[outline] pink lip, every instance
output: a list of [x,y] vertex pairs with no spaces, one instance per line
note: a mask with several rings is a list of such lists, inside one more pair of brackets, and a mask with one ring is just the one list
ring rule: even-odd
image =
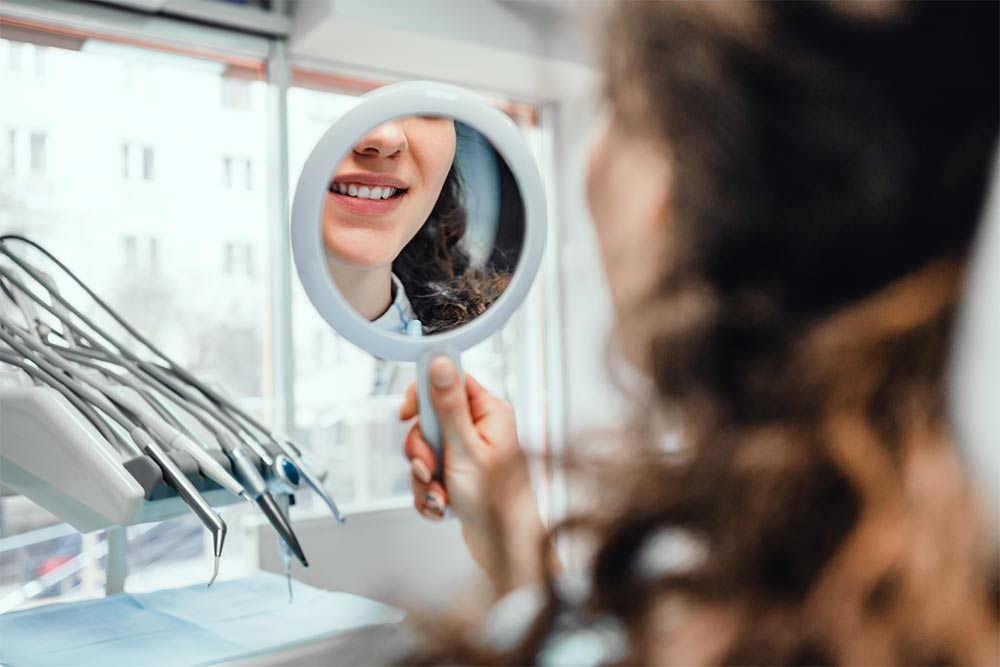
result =
[[351,183],[373,186],[387,186],[399,189],[407,189],[408,185],[401,180],[388,175],[371,172],[355,172],[335,176],[330,184]]
[[[370,199],[343,195],[339,193],[329,192],[329,196],[339,206],[347,211],[358,214],[372,216],[383,216],[394,212],[402,203],[405,193],[394,196],[387,199]],[[360,181],[350,181],[355,183]]]

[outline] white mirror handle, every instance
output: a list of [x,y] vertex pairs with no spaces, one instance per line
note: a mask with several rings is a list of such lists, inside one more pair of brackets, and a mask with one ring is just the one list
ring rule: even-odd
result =
[[435,464],[434,477],[443,482],[443,437],[437,416],[432,407],[429,368],[434,359],[439,356],[445,356],[452,360],[456,368],[460,382],[464,387],[464,376],[459,353],[455,348],[433,346],[428,349],[417,359],[417,389],[420,426],[421,432],[427,442],[431,447],[435,456]]

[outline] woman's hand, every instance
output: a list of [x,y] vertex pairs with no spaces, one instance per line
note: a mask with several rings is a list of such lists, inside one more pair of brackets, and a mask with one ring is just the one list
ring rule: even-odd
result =
[[[545,532],[531,488],[527,464],[519,444],[513,410],[509,404],[489,393],[473,377],[466,375],[464,388],[452,362],[445,357],[438,357],[430,366],[431,401],[439,421],[444,444],[443,482],[431,478],[436,463],[434,452],[421,434],[418,421],[412,426],[405,441],[404,452],[412,467],[411,481],[416,509],[429,520],[439,521],[449,504],[461,522],[464,539],[473,557],[491,579],[498,594],[537,579],[541,574],[540,544]],[[410,385],[400,411],[400,419],[407,420],[419,415],[415,383]]]

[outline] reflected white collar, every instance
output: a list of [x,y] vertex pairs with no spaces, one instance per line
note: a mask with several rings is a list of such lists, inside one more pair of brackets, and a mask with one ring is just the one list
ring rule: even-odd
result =
[[393,301],[385,312],[379,317],[373,321],[375,325],[387,330],[406,335],[421,335],[421,325],[413,310],[402,283],[393,272],[391,276],[393,291]]

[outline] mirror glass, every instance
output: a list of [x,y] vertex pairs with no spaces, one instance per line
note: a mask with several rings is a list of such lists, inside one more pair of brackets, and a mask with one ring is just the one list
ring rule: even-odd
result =
[[404,335],[425,336],[445,332],[467,323],[484,313],[507,288],[523,248],[525,211],[522,198],[509,166],[486,138],[474,128],[448,117],[408,116],[383,123],[356,139],[351,152],[332,168],[322,216],[322,240],[328,270],[345,300],[373,326]]

